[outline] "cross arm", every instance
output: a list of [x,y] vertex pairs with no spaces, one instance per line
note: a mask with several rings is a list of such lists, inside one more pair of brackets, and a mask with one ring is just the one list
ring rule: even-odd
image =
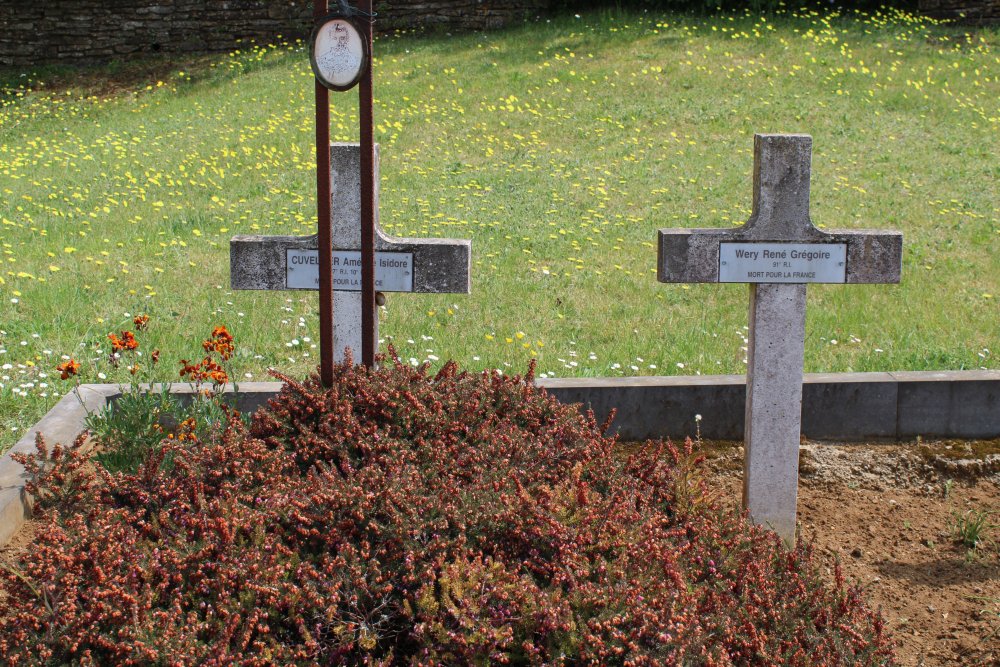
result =
[[[749,243],[761,241],[750,229],[659,229],[657,277],[661,283],[708,283],[719,282],[720,244],[724,242]],[[902,234],[897,231],[863,230],[835,230],[799,241],[822,244],[846,244],[846,284],[899,283],[901,275],[902,251]]]
[[[388,243],[385,250],[396,252],[412,252],[414,257],[414,293],[460,293],[467,294],[471,292],[471,240],[466,239],[404,238],[393,238],[390,247]],[[377,251],[382,250],[381,244],[377,243]]]
[[[390,238],[377,231],[376,238],[376,252],[413,253],[413,293],[471,293],[471,241],[464,239]],[[316,250],[318,246],[317,236],[274,236],[242,235],[233,237],[230,242],[231,287],[235,290],[287,290],[287,250]]]
[[731,237],[730,230],[720,229],[660,229],[659,234],[657,272],[658,281],[666,283],[710,283],[719,282],[719,243]]

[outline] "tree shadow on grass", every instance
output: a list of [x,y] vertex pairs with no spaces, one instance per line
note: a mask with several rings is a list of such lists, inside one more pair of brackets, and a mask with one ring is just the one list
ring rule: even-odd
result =
[[259,48],[252,43],[235,45],[228,58],[225,53],[192,53],[142,54],[100,63],[67,64],[61,63],[45,64],[34,66],[0,67],[0,107],[18,102],[18,98],[30,93],[66,94],[72,93],[74,97],[94,97],[103,99],[142,91],[161,82],[185,85],[202,82],[218,84],[229,81],[247,72],[270,68],[284,61],[280,56],[290,48],[297,48],[284,43],[274,48],[268,46]]

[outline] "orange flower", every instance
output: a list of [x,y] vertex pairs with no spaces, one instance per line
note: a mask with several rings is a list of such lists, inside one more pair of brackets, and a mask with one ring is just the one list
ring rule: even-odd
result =
[[182,369],[180,371],[180,377],[188,376],[192,382],[199,382],[205,380],[210,380],[216,384],[223,384],[228,381],[228,376],[224,369],[210,358],[206,356],[202,361],[196,364],[192,364],[185,360],[181,360]]
[[130,331],[122,331],[122,341],[126,350],[134,350],[138,348],[138,342],[135,338],[134,334]]
[[130,331],[122,331],[120,337],[112,333],[107,335],[112,344],[112,348],[116,351],[134,350],[138,348],[138,342],[135,338],[134,334]]
[[191,363],[187,360],[181,360],[180,377],[188,377],[190,381],[197,383],[205,380],[209,380],[219,386],[229,381],[228,374],[219,363],[215,361],[211,355],[216,352],[223,361],[231,358],[234,352],[233,337],[226,327],[221,325],[214,328],[210,337],[201,343],[206,355],[201,362]]
[[233,337],[231,333],[225,327],[220,325],[213,329],[210,339],[205,340],[202,344],[203,348],[206,352],[217,352],[223,360],[227,360],[231,358],[234,352]]
[[152,364],[153,362],[154,366],[158,361],[160,356],[160,351],[157,349],[151,353]]
[[197,381],[202,378],[199,377],[200,371],[200,364],[190,364],[187,360],[183,359],[179,361],[182,366],[180,373],[180,377],[185,377],[186,375],[190,375],[192,381]]
[[133,323],[136,331],[141,331],[145,329],[149,321],[149,316],[144,314],[136,316],[133,320]]
[[188,418],[179,423],[177,427],[177,439],[184,442],[185,440],[192,441],[196,440],[196,436],[194,435],[197,425],[196,419]]
[[65,380],[72,376],[78,375],[80,364],[72,358],[56,366],[56,370],[60,372],[61,376],[61,379]]
[[233,337],[224,325],[220,325],[215,327],[212,332],[212,338],[219,340],[232,341]]

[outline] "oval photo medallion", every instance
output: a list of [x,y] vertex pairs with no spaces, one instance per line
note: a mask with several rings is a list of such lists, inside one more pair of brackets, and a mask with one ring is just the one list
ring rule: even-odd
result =
[[368,45],[357,26],[349,19],[342,16],[336,16],[323,21],[314,28],[310,45],[310,62],[316,78],[327,88],[339,91],[345,91],[355,86],[363,75],[368,64]]

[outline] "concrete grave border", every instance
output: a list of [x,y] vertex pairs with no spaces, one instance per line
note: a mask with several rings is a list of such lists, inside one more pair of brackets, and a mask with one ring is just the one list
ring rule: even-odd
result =
[[[967,439],[1000,438],[1000,370],[984,371],[805,374],[803,390],[802,433],[811,439],[841,441],[906,441],[918,436]],[[613,407],[618,411],[611,430],[627,440],[667,437],[679,439],[696,432],[695,414],[703,416],[698,426],[703,438],[739,440],[743,435],[745,375],[694,376],[540,379],[536,382],[559,400],[593,409],[600,423]],[[124,393],[119,385],[85,384],[66,395],[0,459],[0,547],[7,543],[30,515],[30,499],[24,490],[23,468],[9,457],[12,452],[34,453],[36,434],[41,433],[50,444],[70,444],[83,431],[87,413],[97,412]],[[234,405],[241,411],[255,411],[281,390],[280,382],[240,382]],[[195,390],[188,384],[171,384],[170,393],[191,395]]]
[[[967,439],[986,439],[1000,437],[1000,370],[981,371],[904,371],[869,373],[806,373],[803,380],[802,435],[815,440],[856,442],[869,441],[907,441],[918,436]],[[692,376],[542,379],[537,382],[562,402],[589,405],[600,423],[613,408],[618,411],[611,430],[627,440],[667,437],[676,439],[696,434],[695,415],[701,415],[700,436],[710,439],[741,440],[744,434],[746,379],[742,374],[713,376]]]

